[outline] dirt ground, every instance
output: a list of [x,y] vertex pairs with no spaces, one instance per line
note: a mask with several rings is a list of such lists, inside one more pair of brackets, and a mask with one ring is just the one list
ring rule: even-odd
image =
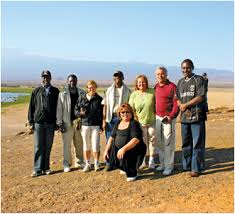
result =
[[[163,212],[221,212],[234,213],[234,113],[232,109],[219,108],[210,110],[206,124],[207,129],[206,152],[206,170],[199,178],[192,178],[185,172],[181,172],[181,155],[180,122],[176,126],[176,132],[177,136],[176,145],[175,170],[173,174],[169,176],[164,176],[159,172],[155,172],[147,169],[141,170],[141,175],[136,182],[128,183],[124,175],[120,175],[118,170],[107,172],[102,171],[96,172],[92,171],[87,173],[74,169],[68,173],[63,173],[62,160],[62,144],[60,132],[56,134],[51,154],[51,168],[54,173],[48,176],[42,176],[35,178],[29,177],[32,171],[33,157],[33,136],[16,134],[24,130],[24,124],[27,117],[27,105],[2,109],[1,121],[1,212],[75,212],[73,213],[82,212],[86,213],[91,212],[128,212],[141,213],[152,212],[156,213]],[[102,134],[101,146],[104,147],[104,137]]]

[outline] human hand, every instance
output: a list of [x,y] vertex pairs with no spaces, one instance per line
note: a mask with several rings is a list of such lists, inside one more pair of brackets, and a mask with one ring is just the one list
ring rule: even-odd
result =
[[166,123],[171,123],[172,120],[171,120],[170,116],[165,116],[162,121],[162,123],[168,124]]
[[60,124],[59,126],[59,130],[61,133],[65,133],[66,132],[66,128],[64,124]]
[[109,160],[109,154],[107,150],[105,150],[103,156],[104,160]]
[[81,107],[80,110],[80,115],[81,117],[85,117],[87,113],[87,111],[85,107]]
[[180,110],[180,111],[184,112],[187,108],[186,104],[182,104],[179,106]]
[[103,120],[102,127],[103,131],[104,130],[106,129],[106,125],[107,125],[105,120]]
[[126,152],[124,148],[122,148],[118,150],[117,155],[118,160],[119,159],[123,159],[125,152]]

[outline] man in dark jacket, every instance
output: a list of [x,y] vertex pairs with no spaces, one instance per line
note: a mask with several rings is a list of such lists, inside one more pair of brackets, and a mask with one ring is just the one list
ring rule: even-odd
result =
[[30,177],[36,177],[44,174],[48,175],[51,174],[50,165],[50,154],[53,142],[54,137],[54,133],[56,126],[56,115],[57,101],[59,93],[58,89],[50,84],[51,80],[51,74],[49,70],[44,70],[41,75],[42,79],[42,86],[36,88],[32,93],[30,102],[29,107],[28,116],[28,120],[30,125],[34,130],[35,143],[34,146],[34,170]]

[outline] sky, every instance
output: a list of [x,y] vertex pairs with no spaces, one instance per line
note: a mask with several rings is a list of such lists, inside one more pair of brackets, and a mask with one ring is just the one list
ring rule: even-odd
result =
[[233,70],[234,66],[234,18],[233,16],[234,6],[232,1],[223,1],[225,2],[213,1],[206,2],[198,1],[183,1],[163,2],[155,1],[143,2],[145,1],[131,2],[119,1],[113,2],[105,1],[99,2],[73,1],[69,2],[61,1],[55,2],[43,1],[39,2],[27,1],[24,2],[2,1],[1,10],[1,41],[4,55],[4,48],[16,49],[28,54],[45,56],[66,59],[83,60],[105,62],[137,62],[153,64],[158,64],[170,66],[179,66],[182,60],[186,58],[191,58],[196,66],[202,68],[208,68]]

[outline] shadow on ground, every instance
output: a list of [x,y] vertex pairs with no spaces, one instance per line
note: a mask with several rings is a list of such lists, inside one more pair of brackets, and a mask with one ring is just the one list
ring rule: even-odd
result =
[[[205,169],[202,175],[203,176],[204,175],[222,172],[234,170],[234,147],[230,148],[216,149],[213,147],[207,147],[205,153]],[[152,170],[147,168],[146,169],[140,170],[141,177],[139,177],[139,180],[146,179],[151,179],[149,180],[163,178],[166,176],[163,176],[161,172],[157,172],[156,170]],[[179,173],[183,173],[181,162],[181,151],[176,151],[175,154],[175,168],[173,172],[170,176],[173,176]],[[157,159],[157,164],[159,164],[159,162]]]

